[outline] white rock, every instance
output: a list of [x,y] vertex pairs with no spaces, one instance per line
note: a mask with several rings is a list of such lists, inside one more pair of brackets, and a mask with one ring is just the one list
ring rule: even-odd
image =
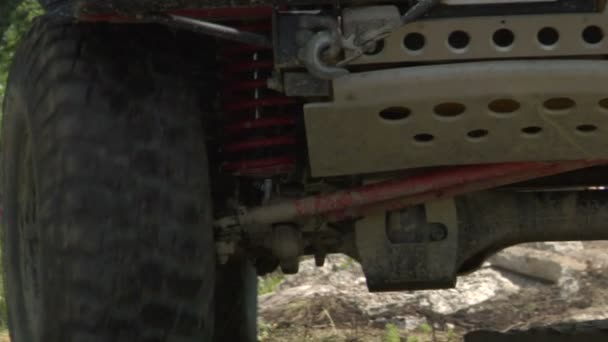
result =
[[558,284],[560,288],[560,296],[562,300],[569,301],[572,297],[580,291],[579,276],[573,272],[565,272],[560,278]]
[[460,278],[455,289],[441,290],[369,293],[365,281],[360,265],[345,256],[333,255],[328,258],[324,267],[316,268],[313,260],[307,260],[301,263],[299,274],[286,276],[275,292],[260,297],[260,308],[262,313],[266,310],[276,311],[294,301],[301,301],[320,296],[335,296],[346,302],[352,303],[370,319],[373,320],[378,317],[391,317],[412,315],[403,308],[413,306],[422,307],[439,314],[450,314],[482,303],[491,299],[505,298],[519,291],[519,287],[499,272],[490,268],[484,268],[474,273]]
[[547,251],[534,249],[521,246],[515,246],[502,251],[490,258],[490,262],[492,266],[507,270],[534,278],[555,283],[559,283],[563,282],[562,278],[567,277],[572,274],[576,274],[586,270],[586,264],[570,257]]
[[540,250],[552,252],[565,255],[575,255],[580,251],[584,250],[583,242],[579,241],[567,241],[563,242],[539,242],[523,244],[518,246],[534,248]]
[[404,316],[395,316],[391,322],[398,328],[402,330],[409,331],[415,330],[421,326],[422,324],[428,321],[423,317],[416,316],[410,315]]

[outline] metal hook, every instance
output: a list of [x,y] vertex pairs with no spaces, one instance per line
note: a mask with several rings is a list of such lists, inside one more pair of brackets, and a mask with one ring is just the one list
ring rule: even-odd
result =
[[301,51],[300,58],[307,69],[313,76],[323,79],[334,79],[345,75],[350,72],[346,69],[328,65],[322,60],[323,52],[333,47],[335,43],[334,38],[330,32],[326,31],[322,31],[315,34],[307,43]]

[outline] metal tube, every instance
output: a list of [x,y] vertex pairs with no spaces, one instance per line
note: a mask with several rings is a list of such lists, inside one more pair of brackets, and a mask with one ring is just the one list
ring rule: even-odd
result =
[[167,24],[173,24],[205,34],[219,38],[238,42],[248,44],[265,47],[272,47],[272,44],[269,38],[263,35],[254,33],[241,31],[235,28],[215,23],[172,14],[170,14],[165,17],[157,17],[157,21]]
[[425,203],[430,201],[453,197],[457,195],[467,193],[490,189],[542,177],[554,175],[579,169],[606,163],[606,162],[573,161],[551,164],[547,164],[540,168],[523,168],[522,170],[500,177],[479,180],[464,184],[434,190],[394,199],[387,201],[375,203],[366,206],[350,208],[349,210],[341,211],[334,211],[327,214],[327,218],[330,222],[334,222],[350,218],[366,216],[382,212],[401,209],[406,207]]
[[401,24],[402,26],[414,21],[420,18],[434,7],[438,5],[442,1],[438,0],[420,0],[409,9],[401,18]]
[[[357,188],[295,200],[269,206],[259,207],[240,213],[237,217],[220,220],[216,224],[224,222],[238,222],[240,226],[257,225],[264,225],[292,221],[296,219],[331,213],[338,213],[353,208],[363,207],[415,195],[421,196],[428,199],[429,194],[444,191],[475,191],[485,188],[508,184],[538,177],[552,175],[605,163],[605,161],[575,161],[573,162],[547,163],[537,162],[510,163],[462,166],[433,171],[426,174],[362,186]],[[479,188],[469,188],[472,183],[478,183]],[[498,178],[502,181],[497,183]]]

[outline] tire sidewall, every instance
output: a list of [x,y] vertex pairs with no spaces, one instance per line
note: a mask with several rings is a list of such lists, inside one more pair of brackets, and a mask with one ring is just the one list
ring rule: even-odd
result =
[[[24,284],[24,278],[26,271],[23,266],[24,251],[22,247],[26,242],[22,228],[19,224],[19,215],[20,211],[18,197],[22,175],[18,166],[24,163],[25,148],[28,144],[31,151],[33,172],[34,178],[38,173],[35,169],[35,156],[32,130],[29,124],[28,109],[22,95],[25,91],[22,83],[17,81],[21,75],[12,74],[9,81],[12,85],[8,90],[4,103],[2,135],[3,139],[1,162],[3,171],[2,178],[2,238],[3,274],[11,338],[15,341],[39,341],[41,336],[40,323],[37,319],[30,319],[32,314],[40,314],[41,307],[28,315],[26,306],[27,298],[34,298],[34,294],[27,290],[36,284],[38,289],[36,296],[39,300],[38,305],[42,305],[42,281],[40,259],[32,260],[33,267],[37,268],[35,279],[31,279],[34,284]],[[41,256],[42,246],[38,226],[32,228],[38,239],[37,250],[37,255]],[[32,199],[37,207],[36,198]],[[12,70],[21,70],[18,66]]]

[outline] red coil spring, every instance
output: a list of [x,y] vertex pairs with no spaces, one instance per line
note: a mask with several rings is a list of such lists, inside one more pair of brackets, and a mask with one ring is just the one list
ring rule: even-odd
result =
[[[225,46],[219,51],[220,75],[222,85],[220,92],[220,104],[226,124],[224,125],[225,141],[223,148],[223,170],[239,176],[268,177],[287,173],[294,169],[296,161],[296,120],[301,107],[296,99],[268,89],[267,80],[271,75],[274,66],[271,49],[234,43]],[[237,26],[241,30],[268,34],[272,28],[270,22],[264,22]]]

